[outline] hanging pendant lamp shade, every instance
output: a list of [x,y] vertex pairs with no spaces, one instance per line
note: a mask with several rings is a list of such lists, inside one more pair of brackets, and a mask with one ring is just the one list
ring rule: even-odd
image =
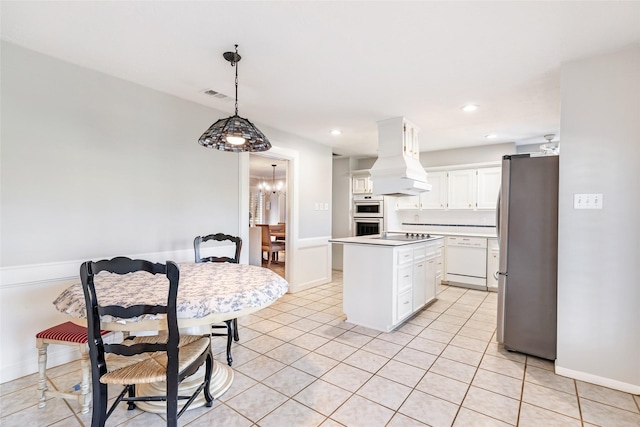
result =
[[237,65],[241,58],[237,50],[238,45],[235,45],[235,52],[225,52],[223,55],[226,60],[230,62],[232,66],[236,67],[235,76],[235,115],[216,121],[200,138],[198,142],[205,147],[219,149],[217,150],[236,152],[257,152],[266,151],[271,148],[271,144],[265,135],[247,119],[243,118],[238,115],[238,67]]

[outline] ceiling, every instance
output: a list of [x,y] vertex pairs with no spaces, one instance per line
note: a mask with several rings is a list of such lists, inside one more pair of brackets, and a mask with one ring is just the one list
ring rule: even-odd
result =
[[[474,1],[369,1],[288,1],[175,1],[171,2],[83,1],[1,1],[1,39],[228,113],[234,112],[234,70],[221,56],[239,43],[239,114],[262,126],[266,125],[331,147],[337,155],[376,156],[377,139],[376,121],[398,116],[407,117],[420,128],[420,149],[424,151],[510,142],[521,144],[545,142],[543,134],[560,134],[560,64],[640,43],[640,1],[496,2]],[[203,94],[209,88],[230,97],[223,101]],[[475,113],[464,113],[460,108],[469,102],[480,106]],[[334,127],[343,131],[339,137],[329,134]],[[494,140],[483,137],[494,132]]]
[[[288,160],[268,156],[268,152],[265,153],[257,154],[250,153],[250,177],[254,178],[270,180],[275,178],[277,180],[286,179],[286,175],[288,164]],[[276,165],[275,171],[272,165]]]

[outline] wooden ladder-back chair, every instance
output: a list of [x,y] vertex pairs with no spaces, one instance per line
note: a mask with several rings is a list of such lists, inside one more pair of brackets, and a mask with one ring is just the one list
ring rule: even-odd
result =
[[[194,241],[195,263],[210,262],[228,262],[238,264],[242,245],[242,238],[221,233],[199,236],[195,237]],[[212,256],[202,258],[200,254],[201,252],[201,244],[210,240],[221,241],[232,241],[235,245],[235,253],[233,258],[224,256],[220,257]],[[218,333],[212,332],[211,336],[227,336],[227,349],[226,347],[228,365],[231,366],[233,361],[231,351],[232,340],[239,341],[237,318],[224,321],[226,325],[212,325],[212,329],[218,329],[225,328],[227,333]]]
[[[129,402],[129,409],[133,409],[137,401],[166,402],[167,426],[177,426],[177,420],[198,395],[203,390],[207,406],[211,406],[213,399],[209,390],[213,361],[209,336],[180,335],[177,322],[176,303],[179,280],[179,270],[176,264],[170,261],[164,264],[121,257],[95,262],[87,261],[81,265],[80,274],[86,304],[93,393],[92,427],[103,427],[106,421],[120,402]],[[145,294],[139,295],[140,304],[128,307],[113,305],[102,305],[93,280],[101,271],[120,275],[131,273],[142,278],[146,273],[166,275],[167,280],[167,305],[145,304]],[[132,318],[149,314],[166,316],[167,330],[153,336],[130,337],[118,344],[104,344],[100,329],[101,316],[110,316],[123,319]],[[205,363],[206,368],[203,380],[190,396],[178,395],[178,388],[183,379],[194,374]],[[166,382],[166,394],[158,396],[136,396],[136,384]],[[125,387],[108,410],[108,385],[117,385]],[[178,399],[187,399],[184,405],[178,413]]]
[[270,267],[271,262],[273,255],[280,251],[285,251],[285,242],[279,241],[272,241],[270,229],[271,225],[260,225],[262,232],[262,251],[267,253],[268,258],[267,263],[267,267]]

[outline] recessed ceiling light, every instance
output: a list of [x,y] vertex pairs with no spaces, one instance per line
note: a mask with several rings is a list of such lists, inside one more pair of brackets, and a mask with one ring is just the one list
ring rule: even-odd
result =
[[471,112],[476,111],[479,107],[478,105],[474,104],[468,104],[462,107],[463,112],[464,111],[467,112]]
[[335,129],[331,131],[331,134],[335,136],[342,134],[340,133],[342,132],[338,129]]
[[492,133],[485,135],[484,137],[488,139],[492,139],[497,137],[497,135]]

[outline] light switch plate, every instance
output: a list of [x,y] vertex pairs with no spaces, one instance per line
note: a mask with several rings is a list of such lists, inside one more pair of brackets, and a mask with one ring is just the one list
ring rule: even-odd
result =
[[574,209],[603,209],[603,194],[599,193],[597,194],[574,194]]

